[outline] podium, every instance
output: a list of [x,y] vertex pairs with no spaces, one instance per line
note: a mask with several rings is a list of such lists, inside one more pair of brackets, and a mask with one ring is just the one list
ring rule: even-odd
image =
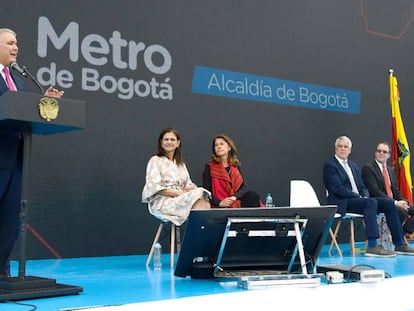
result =
[[32,276],[26,276],[26,260],[27,216],[30,205],[29,196],[32,134],[45,135],[52,135],[85,128],[85,102],[61,98],[52,98],[37,94],[26,92],[6,92],[0,98],[0,131],[13,131],[22,133],[24,138],[22,172],[22,193],[21,197],[19,261],[17,277],[0,278],[0,302],[8,301],[77,294],[83,291],[83,287],[62,284],[58,284],[54,279]]

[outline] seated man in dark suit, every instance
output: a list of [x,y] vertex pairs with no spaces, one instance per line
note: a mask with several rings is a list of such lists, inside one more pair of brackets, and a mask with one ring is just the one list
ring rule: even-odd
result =
[[414,218],[411,221],[411,217],[414,213],[414,207],[410,207],[408,202],[402,195],[399,189],[394,171],[387,165],[387,161],[390,157],[391,151],[391,146],[386,142],[382,142],[377,145],[375,153],[375,158],[371,163],[367,164],[362,167],[362,178],[369,192],[371,197],[381,197],[385,198],[389,197],[395,200],[395,205],[398,211],[401,223],[406,233],[412,233],[414,230],[413,226]]
[[[365,252],[365,256],[388,257],[392,257],[397,254],[414,255],[414,249],[408,246],[403,240],[403,234],[396,209],[393,200],[389,198],[370,198],[369,193],[363,181],[358,167],[356,163],[348,160],[352,147],[352,142],[347,136],[341,136],[335,140],[335,156],[330,160],[325,163],[323,170],[323,178],[325,186],[328,192],[327,203],[337,205],[337,212],[343,215],[347,212],[356,213],[363,215],[368,246]],[[395,247],[395,251],[384,249],[382,245],[377,244],[377,240],[379,236],[379,229],[377,223],[377,213],[385,213],[387,224],[390,229]]]

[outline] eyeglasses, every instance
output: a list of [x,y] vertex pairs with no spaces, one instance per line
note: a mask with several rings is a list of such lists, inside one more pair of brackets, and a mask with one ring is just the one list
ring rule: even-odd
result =
[[390,153],[386,150],[383,150],[377,149],[376,152],[378,153],[387,154]]

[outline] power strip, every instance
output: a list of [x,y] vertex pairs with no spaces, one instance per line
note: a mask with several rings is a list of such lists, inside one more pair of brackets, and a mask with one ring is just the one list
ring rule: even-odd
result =
[[382,270],[374,269],[370,269],[372,270],[364,270],[360,272],[360,282],[368,283],[369,282],[376,282],[383,281],[385,278],[385,272]]
[[381,281],[385,279],[385,272],[382,270],[373,269],[368,267],[362,266],[351,266],[331,264],[332,265],[324,265],[316,267],[318,273],[337,272],[342,273],[344,280],[351,280],[365,282],[376,282]]

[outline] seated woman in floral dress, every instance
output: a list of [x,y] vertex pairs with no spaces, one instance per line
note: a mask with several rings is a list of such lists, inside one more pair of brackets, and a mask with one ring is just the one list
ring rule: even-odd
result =
[[209,198],[210,192],[201,187],[197,187],[191,180],[190,176],[182,156],[180,134],[176,129],[170,128],[166,128],[160,133],[158,143],[158,150],[156,154],[151,157],[147,165],[146,172],[146,182],[142,192],[142,203],[148,203],[149,212],[156,217],[164,221],[170,221],[179,226],[183,224],[187,219],[191,209],[206,209],[210,208]]

